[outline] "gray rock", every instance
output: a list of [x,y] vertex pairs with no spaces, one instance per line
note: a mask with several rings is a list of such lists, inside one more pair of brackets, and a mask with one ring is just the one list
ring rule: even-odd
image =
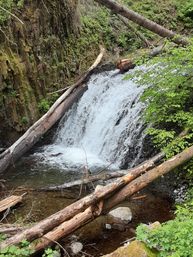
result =
[[72,242],[70,246],[71,251],[73,252],[71,253],[75,255],[81,252],[83,248],[83,244],[80,242]]
[[109,223],[105,224],[105,228],[108,230],[112,229],[112,228],[111,224],[107,224]]
[[112,219],[113,219],[115,223],[119,222],[123,222],[124,224],[128,224],[132,219],[132,213],[129,207],[119,207],[109,212],[108,216]]

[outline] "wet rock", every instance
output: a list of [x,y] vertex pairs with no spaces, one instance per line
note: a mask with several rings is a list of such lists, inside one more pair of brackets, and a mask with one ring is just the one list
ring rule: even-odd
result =
[[133,241],[133,242],[125,246],[118,248],[117,250],[110,254],[108,254],[102,257],[156,257],[156,253],[155,253],[145,246],[145,244],[138,241]]
[[121,73],[123,73],[129,70],[134,68],[136,66],[131,60],[127,59],[122,59],[118,61],[116,65],[117,69],[119,69]]
[[78,242],[72,242],[70,246],[71,251],[73,255],[75,255],[81,252],[83,248],[83,244],[82,243],[77,241]]
[[121,223],[128,224],[132,219],[132,213],[129,207],[119,207],[109,212],[108,217],[108,223],[111,224],[117,224]]
[[160,222],[156,221],[156,222],[149,224],[148,227],[151,231],[152,230],[159,228],[161,226]]
[[105,228],[108,230],[111,230],[112,228],[111,224],[105,224]]
[[76,232],[79,238],[79,240],[84,240],[89,238],[89,240],[93,240],[97,238],[102,238],[103,234],[103,230],[105,226],[106,221],[106,217],[104,216],[100,216],[102,217],[99,217],[93,221],[87,224],[81,228],[77,231]]

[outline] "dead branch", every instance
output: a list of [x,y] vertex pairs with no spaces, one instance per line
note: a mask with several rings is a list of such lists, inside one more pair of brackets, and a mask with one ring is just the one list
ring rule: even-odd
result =
[[155,166],[156,164],[157,163],[163,159],[165,155],[164,153],[160,153],[146,161],[134,168],[132,168],[128,170],[124,170],[109,172],[105,172],[103,171],[102,173],[95,175],[90,175],[85,178],[62,184],[62,185],[48,187],[39,189],[41,191],[58,191],[62,190],[76,186],[85,185],[93,182],[100,181],[106,181],[112,179],[121,177],[131,172],[134,172],[138,170],[142,173],[151,168]]

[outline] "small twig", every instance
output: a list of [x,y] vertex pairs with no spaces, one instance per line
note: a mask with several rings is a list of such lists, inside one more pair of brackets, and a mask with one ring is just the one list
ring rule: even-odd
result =
[[120,243],[121,245],[126,243],[130,243],[130,242],[135,240],[136,238],[137,237],[134,237],[130,238]]
[[107,171],[105,170],[107,169],[113,164],[113,160],[112,162],[107,165],[107,166],[95,173],[96,174],[98,175],[99,174],[103,172],[103,171]]
[[7,219],[5,218],[9,215],[10,211],[11,208],[9,207],[4,213],[4,214],[1,220],[0,219],[0,223],[5,219]]
[[[79,194],[77,198],[78,199],[80,199],[81,195],[82,195],[83,183],[81,183],[80,188]],[[82,181],[84,178],[85,177],[82,177]]]
[[9,11],[1,6],[0,5],[0,9],[1,9],[9,14],[13,17],[17,19],[23,26],[24,24],[25,23],[14,14]]
[[57,93],[63,92],[69,89],[70,87],[71,86],[61,89],[58,90],[53,92],[48,93],[48,95],[51,95]]
[[8,38],[4,31],[1,29],[1,26],[0,29],[1,33],[2,32],[4,36],[7,40],[7,41],[16,46],[17,46],[17,44]]
[[83,251],[79,251],[83,254],[85,254],[85,255],[90,257],[94,257],[94,256]]
[[90,247],[96,250],[97,251],[99,251],[99,247],[98,249],[95,245],[97,244],[96,243],[92,243],[90,244],[86,244],[85,247]]
[[147,195],[142,195],[140,196],[132,197],[131,200],[138,200],[143,199],[147,197]]
[[43,238],[47,239],[47,240],[56,244],[57,245],[63,250],[65,254],[67,254],[68,257],[70,257],[69,253],[67,251],[60,243],[56,241],[51,239],[44,235]]
[[48,13],[49,15],[50,13],[44,1],[42,0],[41,0],[45,8]]
[[33,201],[31,207],[29,211],[24,218],[23,220],[22,218],[22,223],[23,223],[27,220],[28,221],[31,216],[32,211],[34,207],[34,203]]

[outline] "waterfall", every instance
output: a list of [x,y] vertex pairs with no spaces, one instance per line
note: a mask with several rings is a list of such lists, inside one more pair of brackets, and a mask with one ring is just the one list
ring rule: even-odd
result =
[[[141,114],[144,108],[144,104],[139,101],[140,97],[144,90],[144,86],[139,86],[134,79],[125,80],[123,74],[119,74],[117,70],[93,75],[88,83],[88,89],[77,103],[75,103],[69,111],[65,114],[60,123],[56,134],[52,144],[45,146],[35,155],[41,158],[41,162],[45,163],[48,165],[58,167],[63,170],[75,170],[87,166],[92,170],[104,168],[117,169],[123,166],[131,167],[138,162],[142,149],[144,134],[144,126],[141,120]],[[138,67],[128,73],[146,69],[143,67]]]

